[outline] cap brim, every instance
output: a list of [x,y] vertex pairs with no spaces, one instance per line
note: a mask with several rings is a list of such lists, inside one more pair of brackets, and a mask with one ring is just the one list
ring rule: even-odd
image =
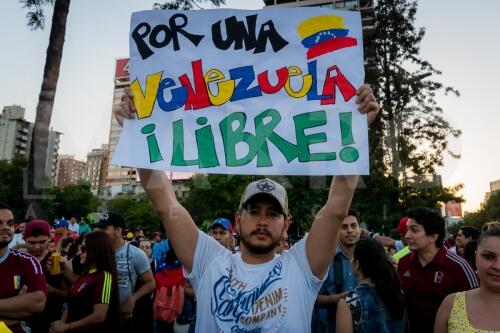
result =
[[229,228],[220,223],[215,223],[211,225],[210,228],[211,229],[216,228],[214,227],[219,226],[225,230],[229,230]]
[[267,197],[271,199],[280,209],[281,213],[287,215],[282,205],[278,199],[273,195],[269,193],[265,192],[257,192],[259,193],[255,193],[246,199],[244,203],[242,204],[240,208],[242,208],[250,201],[256,197],[259,196]]

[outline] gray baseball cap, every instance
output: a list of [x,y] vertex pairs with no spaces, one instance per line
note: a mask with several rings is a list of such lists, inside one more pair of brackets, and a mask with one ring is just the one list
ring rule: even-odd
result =
[[239,208],[242,209],[245,204],[254,196],[260,194],[266,194],[271,196],[276,199],[285,215],[289,215],[288,203],[288,199],[286,189],[280,184],[268,178],[263,178],[265,179],[258,180],[251,183],[247,186],[241,198]]

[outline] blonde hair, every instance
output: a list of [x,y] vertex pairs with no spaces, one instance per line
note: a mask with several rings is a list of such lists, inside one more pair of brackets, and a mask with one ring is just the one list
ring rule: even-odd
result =
[[483,233],[490,229],[498,227],[500,227],[500,222],[496,221],[491,221],[486,223],[482,226],[481,230]]

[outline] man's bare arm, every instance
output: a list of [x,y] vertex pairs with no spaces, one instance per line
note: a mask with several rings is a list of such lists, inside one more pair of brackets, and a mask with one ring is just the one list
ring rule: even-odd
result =
[[133,293],[133,295],[135,299],[139,299],[146,295],[151,293],[155,290],[156,284],[151,268],[145,272],[141,274],[140,278],[141,278],[143,284],[141,286],[137,291]]
[[144,296],[153,292],[156,285],[153,274],[151,269],[150,269],[140,275],[140,279],[142,280],[142,284],[139,289],[129,296],[129,298],[121,305],[121,309],[122,315],[128,318],[132,317],[137,300],[138,300]]
[[358,178],[358,176],[336,176],[332,181],[327,202],[318,213],[312,225],[307,239],[306,248],[306,252],[309,264],[312,272],[316,277],[321,278],[327,273],[328,266],[333,259],[336,247],[340,226],[343,220],[347,215],[354,193]]
[[41,291],[33,291],[35,292],[26,293],[5,299],[0,299],[0,318],[17,319],[24,319],[36,313],[42,313],[45,306],[46,300],[46,295]]
[[[358,176],[336,176],[332,181],[330,188],[329,196],[326,203],[318,213],[314,221],[309,234],[306,245],[306,252],[309,264],[313,274],[317,277],[321,278],[326,274],[329,264],[333,259],[337,242],[339,228],[349,209],[358,180]],[[358,108],[361,113],[367,114],[368,122],[370,125],[376,117],[379,110],[379,107],[373,95],[371,88],[367,85],[363,85],[357,92],[357,100]]]
[[165,228],[165,230],[178,258],[189,273],[192,268],[197,240],[199,231],[187,210],[179,203],[176,197],[170,181],[167,178],[164,172],[155,170],[138,169],[140,178],[146,192],[153,205],[154,209],[159,215]]
[[[163,171],[143,169],[138,169],[139,176],[146,193],[151,201],[156,212],[158,213],[177,256],[186,269],[191,272],[193,262],[195,249],[198,237],[198,230],[190,215],[178,201],[174,191],[170,182]],[[135,118],[136,110],[132,100],[132,95],[130,88],[126,87],[125,93],[122,97],[122,102],[114,108],[114,115],[119,124],[123,124],[124,119],[131,119]]]

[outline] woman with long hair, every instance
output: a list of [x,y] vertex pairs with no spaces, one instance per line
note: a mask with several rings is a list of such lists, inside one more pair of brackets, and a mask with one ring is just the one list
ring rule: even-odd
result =
[[353,255],[352,264],[353,271],[357,277],[360,284],[339,301],[337,308],[336,325],[336,332],[343,333],[369,333],[373,332],[384,333],[399,333],[403,331],[405,326],[405,306],[404,297],[401,291],[399,277],[390,259],[387,258],[384,248],[379,242],[371,238],[363,237],[356,243]]
[[110,237],[102,231],[97,231],[86,235],[81,247],[80,258],[84,268],[83,273],[69,290],[67,306],[60,320],[56,321],[51,324],[50,332],[59,333],[75,331],[82,332],[114,332],[113,326],[119,322],[119,301],[115,255]]
[[480,236],[476,253],[476,260],[477,272],[480,282],[479,288],[451,294],[444,299],[437,313],[434,329],[435,333],[476,332],[500,332],[500,227],[494,227],[486,231]]

